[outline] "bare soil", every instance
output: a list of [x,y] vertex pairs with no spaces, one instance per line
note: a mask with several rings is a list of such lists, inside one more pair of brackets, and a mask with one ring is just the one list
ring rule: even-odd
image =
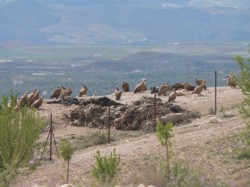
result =
[[[191,95],[190,92],[184,92],[183,96],[178,96],[174,103],[190,111],[198,111],[202,114],[202,118],[194,119],[191,123],[179,125],[174,127],[174,134],[172,147],[175,157],[186,160],[198,169],[230,186],[245,186],[250,185],[249,181],[250,171],[250,160],[237,160],[234,156],[234,147],[241,146],[231,142],[234,134],[236,134],[243,130],[245,126],[243,119],[239,115],[237,107],[244,99],[240,89],[235,89],[227,87],[219,87],[217,90],[217,115],[211,115],[211,112],[215,110],[215,99],[214,88],[209,88],[203,91],[201,96]],[[122,168],[120,182],[124,184],[128,184],[132,183],[134,175],[138,175],[133,167],[145,161],[145,158],[163,155],[165,150],[160,144],[155,133],[146,133],[143,135],[122,139],[106,144],[87,148],[76,151],[70,163],[70,183],[82,186],[89,186],[91,182],[90,172],[95,162],[94,156],[98,149],[102,155],[108,154],[115,148],[117,153],[121,154]],[[50,187],[60,186],[64,184],[66,171],[64,161],[58,157],[54,151],[52,162],[48,160],[49,156],[46,151],[40,167],[33,171],[21,173],[12,186],[16,186],[29,187],[38,185]],[[96,129],[84,127],[74,127],[69,125],[65,117],[72,110],[79,106],[73,105],[69,106],[65,106],[61,104],[48,104],[44,103],[38,111],[43,116],[49,121],[51,112],[53,116],[54,135],[57,142],[62,138],[68,138],[72,136],[85,135],[94,132],[102,132],[106,133],[106,129]],[[135,94],[130,92],[123,94],[119,103],[127,104],[139,99],[143,96],[147,96],[154,97],[148,92]],[[48,130],[41,134],[40,141],[44,142],[48,134]],[[167,101],[168,96],[161,96],[162,101]],[[114,93],[107,97],[114,99]],[[117,133],[115,129],[111,129],[111,133]]]

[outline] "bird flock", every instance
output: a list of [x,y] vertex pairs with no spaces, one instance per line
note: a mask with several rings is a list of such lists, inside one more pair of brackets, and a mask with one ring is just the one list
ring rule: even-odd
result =
[[[195,86],[190,83],[183,83],[177,82],[171,86],[167,83],[162,84],[159,88],[151,87],[151,94],[155,93],[159,96],[168,96],[168,102],[172,102],[179,96],[185,95],[184,91],[187,92],[191,92],[191,95],[196,94],[200,96],[202,91],[207,89],[206,80],[202,79],[195,78]],[[40,91],[35,89],[29,94],[25,94],[20,97],[16,102],[16,111],[21,107],[27,106],[33,108],[38,108],[42,105],[43,101],[43,96],[40,96]],[[50,99],[56,99],[60,98],[64,100],[66,98],[71,96],[72,92],[72,88],[70,85],[66,88],[63,86],[59,86],[53,90],[50,96]],[[129,83],[123,80],[121,84],[122,89],[121,91],[117,85],[114,90],[114,95],[116,100],[120,100],[123,92],[131,92]],[[135,94],[147,91],[146,79],[142,79],[135,87],[133,93]],[[227,80],[227,86],[234,88],[236,88],[236,82],[235,77],[231,72],[230,75],[226,76]],[[88,88],[84,83],[78,92],[77,97],[82,97],[87,95],[88,91]],[[96,96],[96,90],[93,95]]]

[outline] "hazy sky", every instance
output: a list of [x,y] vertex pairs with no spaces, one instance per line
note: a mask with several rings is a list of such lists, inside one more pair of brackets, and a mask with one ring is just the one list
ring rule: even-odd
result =
[[229,7],[246,8],[250,8],[250,0],[190,0],[189,4],[193,6],[213,6],[211,5],[218,6]]

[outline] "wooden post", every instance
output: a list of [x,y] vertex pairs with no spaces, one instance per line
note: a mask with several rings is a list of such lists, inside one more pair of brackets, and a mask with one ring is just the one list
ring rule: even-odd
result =
[[155,128],[156,126],[156,92],[154,92],[154,118]]
[[110,125],[111,126],[110,122],[111,124],[110,115],[110,103],[109,101],[108,112],[108,144],[110,144],[110,127],[111,129]]
[[50,139],[50,160],[52,160],[52,138],[54,138],[54,143],[56,148],[58,159],[59,157],[59,155],[57,147],[56,142],[53,131],[52,122],[52,114],[51,112],[50,121],[50,127],[48,135],[45,143],[41,157],[42,160],[43,156],[43,155],[47,144],[49,139]]
[[215,116],[217,113],[217,71],[215,71]]
[[50,133],[49,131],[50,135],[50,160],[52,160],[52,137],[53,133],[52,124],[52,114],[51,112],[50,125]]

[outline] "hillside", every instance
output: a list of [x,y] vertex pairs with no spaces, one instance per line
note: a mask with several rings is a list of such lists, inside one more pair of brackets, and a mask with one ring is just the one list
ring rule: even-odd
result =
[[172,1],[168,0],[146,1],[139,0],[133,1],[104,1],[100,0],[92,1],[59,1],[55,0],[51,1],[31,0],[8,0],[6,1],[0,1],[0,31],[1,29],[0,42],[3,43],[10,42],[18,44],[22,43],[49,44],[86,44],[90,43],[115,44],[141,44],[145,45],[149,44],[173,42],[244,42],[249,41],[250,26],[248,20],[250,19],[249,8],[249,3],[244,1],[237,2],[229,1],[214,2],[208,1]]
[[[222,87],[218,88],[218,114],[215,116],[209,114],[214,105],[214,89],[210,87],[205,91],[203,91],[201,96],[191,95],[187,93],[183,96],[179,96],[174,103],[191,111],[199,111],[202,115],[202,117],[191,121],[190,123],[178,125],[174,127],[174,142],[172,146],[176,158],[183,159],[188,162],[194,167],[202,171],[208,177],[213,177],[224,184],[236,186],[247,186],[250,182],[248,177],[250,173],[249,160],[240,160],[235,159],[235,152],[236,146],[242,146],[239,140],[236,143],[234,138],[244,127],[243,121],[239,116],[236,105],[242,102],[243,98],[240,89],[234,89],[226,87]],[[94,163],[94,155],[98,149],[102,154],[107,154],[115,148],[121,154],[122,166],[122,170],[119,180],[120,184],[130,185],[136,177],[145,173],[140,171],[140,167],[149,163],[154,158],[164,154],[164,147],[161,146],[154,133],[138,132],[137,137],[129,136],[133,132],[123,132],[112,129],[111,136],[119,135],[120,138],[107,144],[77,150],[72,159],[71,164],[70,179],[71,183],[80,186],[89,186],[91,180],[90,171]],[[40,166],[36,170],[27,173],[23,172],[12,186],[29,186],[40,185],[49,187],[56,186],[60,186],[63,184],[64,166],[62,159],[57,158],[54,151],[53,161],[48,161],[48,152],[45,152],[45,157]],[[60,104],[48,104],[44,103],[38,112],[43,116],[48,117],[51,111],[53,114],[54,134],[57,142],[62,138],[66,138],[72,141],[94,132],[102,133],[106,133],[106,129],[99,129],[83,127],[73,127],[66,123],[64,115],[78,106],[73,105],[69,106],[64,106]],[[153,97],[147,92],[139,94],[125,93],[122,97],[119,103],[128,104],[141,98],[145,96]],[[41,140],[45,141],[48,132],[44,132],[41,136]],[[168,96],[161,96],[160,99],[166,101]],[[114,95],[112,94],[107,97],[114,99]],[[124,138],[124,133],[127,134]]]

